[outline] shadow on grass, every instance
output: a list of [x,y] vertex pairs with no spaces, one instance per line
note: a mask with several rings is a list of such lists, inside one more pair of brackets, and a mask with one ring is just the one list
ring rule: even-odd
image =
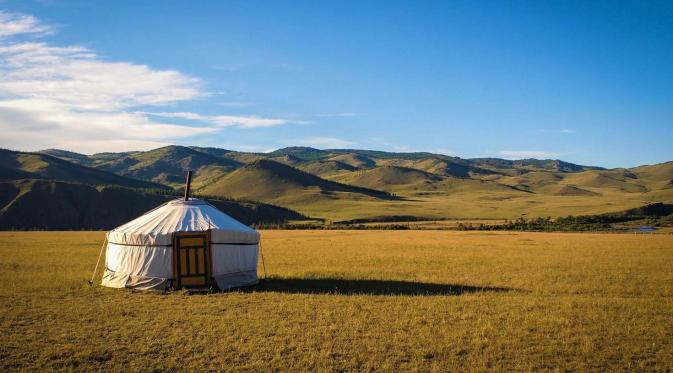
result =
[[303,294],[330,294],[353,295],[416,295],[420,296],[441,295],[458,295],[482,292],[509,292],[517,289],[501,287],[487,287],[452,284],[442,284],[386,280],[331,279],[332,278],[318,279],[290,278],[272,278],[261,280],[258,285],[252,287],[238,289],[244,292],[273,292]]

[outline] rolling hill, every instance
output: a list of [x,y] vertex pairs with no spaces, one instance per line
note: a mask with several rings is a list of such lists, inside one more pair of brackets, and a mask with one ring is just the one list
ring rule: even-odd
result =
[[464,178],[477,177],[500,174],[498,172],[471,165],[467,161],[433,157],[428,158],[417,161],[410,166],[414,168],[435,174],[446,176],[450,176]]
[[496,158],[476,158],[468,160],[473,164],[480,167],[494,169],[509,169],[531,171],[573,172],[578,172],[590,170],[602,170],[603,168],[599,167],[579,165],[559,160],[553,160],[547,159],[543,160],[535,159],[508,160]]
[[[170,196],[145,193],[126,188],[105,186],[96,188],[88,185],[40,180],[20,180],[9,182],[0,182],[0,229],[33,229],[56,230],[83,229],[111,229],[132,219],[157,206],[174,198]],[[238,220],[248,224],[267,222],[275,223],[290,220],[301,220],[305,219],[302,215],[290,210],[269,205],[221,200],[208,200],[214,205]]]
[[357,168],[349,164],[334,160],[330,160],[324,161],[320,160],[318,161],[313,161],[304,164],[298,167],[299,169],[308,173],[316,175],[324,178],[324,177],[344,172],[349,172],[356,171]]
[[285,148],[279,149],[269,153],[266,153],[266,156],[270,158],[276,157],[287,156],[292,156],[298,159],[305,160],[316,160],[324,158],[331,153],[326,150],[321,150],[309,147],[287,147]]
[[212,155],[208,153],[181,146],[168,146],[149,151],[129,154],[124,154],[122,158],[95,163],[95,167],[138,179],[149,180],[170,185],[179,185],[184,183],[185,171],[194,170],[194,185],[207,182],[240,166],[239,162],[226,158]]
[[[249,153],[217,148],[171,146],[152,150],[86,155],[52,149],[43,152],[78,164],[179,189],[182,185],[185,170],[195,170],[194,189],[202,193],[263,201],[291,208],[311,216],[344,220],[379,216],[408,215],[447,218],[512,218],[520,216],[554,216],[604,213],[655,202],[673,203],[673,162],[623,169],[607,169],[550,159],[532,159],[510,160],[494,158],[478,158],[468,159],[424,152],[406,153],[351,149],[318,149],[307,147],[288,147],[268,153]],[[5,180],[41,177],[19,167],[4,170]],[[395,198],[381,191],[395,193]]]
[[45,150],[41,153],[49,154],[84,165],[128,177],[155,182],[174,187],[178,187],[184,183],[186,170],[194,170],[194,177],[193,181],[195,186],[206,184],[219,177],[241,166],[240,162],[229,158],[232,152],[225,149],[176,146],[168,146],[144,152],[100,153],[88,156],[56,149]]
[[673,188],[673,161],[652,165],[647,165],[633,168],[629,170],[638,177],[637,178],[648,184],[650,189],[664,189]]
[[571,185],[559,185],[554,195],[561,196],[597,196],[601,194],[594,192],[584,189]]
[[355,153],[347,153],[338,155],[328,158],[329,161],[333,161],[342,163],[350,166],[357,169],[370,168],[375,166],[376,162],[370,158],[364,155]]
[[436,190],[444,179],[444,178],[438,175],[411,168],[394,166],[381,166],[370,169],[351,172],[335,179],[342,183],[380,190],[393,191],[402,189],[407,190]]
[[585,171],[568,175],[563,179],[567,182],[586,189],[600,189],[611,188],[630,193],[643,193],[649,190],[638,178],[633,172],[625,169],[616,169],[614,170],[597,170]]
[[21,179],[40,179],[73,182],[92,185],[115,185],[136,188],[170,189],[166,185],[129,178],[112,173],[70,162],[49,155],[38,153],[27,153],[0,149],[0,181],[5,181]]
[[91,165],[93,160],[88,156],[84,154],[69,151],[58,149],[48,149],[37,152],[39,153],[48,155],[68,161],[74,163],[87,166]]
[[250,199],[271,202],[283,200],[292,200],[318,198],[326,197],[338,192],[374,198],[381,198],[386,199],[391,198],[386,192],[342,184],[324,179],[284,164],[270,160],[259,160],[248,164],[232,172],[206,187],[199,189],[199,193],[211,195]]

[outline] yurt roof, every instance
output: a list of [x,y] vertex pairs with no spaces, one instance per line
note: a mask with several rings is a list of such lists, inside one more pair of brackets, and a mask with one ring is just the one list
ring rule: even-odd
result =
[[177,199],[164,204],[127,223],[108,232],[108,242],[115,244],[147,246],[171,246],[174,232],[199,232],[211,230],[211,239],[212,243],[233,244],[256,244],[259,240],[259,234],[253,229],[234,219],[207,202],[199,199],[191,198],[189,200]]

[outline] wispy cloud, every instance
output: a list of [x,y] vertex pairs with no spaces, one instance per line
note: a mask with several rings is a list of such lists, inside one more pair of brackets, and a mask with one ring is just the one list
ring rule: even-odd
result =
[[559,153],[539,150],[501,150],[497,153],[504,158],[509,159],[534,158],[554,158],[559,156]]
[[341,148],[353,146],[357,144],[356,142],[330,137],[310,137],[308,138],[298,139],[288,142],[288,144],[301,145],[319,148]]
[[145,148],[163,145],[173,139],[214,132],[214,128],[187,126],[153,121],[141,114],[129,113],[128,109],[139,106],[166,105],[185,100],[192,100],[204,96],[199,80],[173,70],[156,70],[147,66],[125,62],[112,62],[101,59],[90,49],[79,46],[55,46],[44,42],[13,40],[18,36],[28,37],[46,34],[51,28],[42,24],[33,16],[0,12],[0,116],[1,146],[23,149],[33,149],[56,146],[86,152],[109,150],[124,150],[132,147]]
[[561,129],[559,132],[563,134],[574,134],[576,131],[573,129]]
[[196,127],[151,121],[146,116],[134,113],[120,112],[76,111],[48,100],[32,99],[0,100],[0,130],[3,134],[0,143],[5,147],[20,149],[37,149],[49,147],[58,147],[88,153],[104,151],[120,151],[132,149],[147,149],[165,145],[178,138],[183,138],[217,132],[216,128]]
[[[50,33],[54,30],[33,16],[0,11],[0,134],[0,146],[18,149],[34,150],[47,147],[60,147],[81,152],[113,151],[151,148],[195,136],[214,133],[231,126],[242,128],[266,127],[289,123],[283,119],[254,116],[232,116],[228,115],[206,116],[195,113],[158,113],[154,117],[138,109],[151,107],[165,107],[181,102],[196,100],[209,96],[201,80],[176,70],[158,70],[146,65],[125,61],[111,61],[101,58],[91,49],[77,45],[59,46],[43,41],[36,41],[34,37]],[[190,119],[197,122],[185,124],[166,123],[171,118]]]
[[186,100],[192,100],[206,95],[201,89],[199,80],[172,70],[155,70],[145,65],[140,65],[127,62],[110,62],[99,59],[90,49],[77,46],[57,47],[44,43],[27,42],[4,45],[0,45],[0,57],[2,61],[0,67],[0,91],[7,95],[29,99],[48,100],[72,109],[98,111],[115,111],[143,105],[164,105]]
[[23,34],[33,34],[37,35],[46,34],[52,32],[52,28],[46,24],[40,23],[38,19],[30,15],[21,14],[6,12],[0,10],[0,38]]
[[257,116],[239,116],[223,115],[211,116],[190,112],[149,112],[148,115],[167,118],[178,118],[191,120],[209,123],[219,127],[236,126],[242,128],[250,128],[269,127],[291,123],[289,120],[276,118],[265,118]]

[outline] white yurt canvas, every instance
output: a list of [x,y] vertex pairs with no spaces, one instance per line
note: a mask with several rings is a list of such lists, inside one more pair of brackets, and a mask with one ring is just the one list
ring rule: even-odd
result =
[[253,229],[239,222],[205,201],[191,198],[170,201],[123,225],[108,232],[104,274],[102,281],[103,286],[118,288],[149,289],[159,290],[189,288],[204,288],[214,285],[223,290],[258,283],[257,271],[260,235]]

